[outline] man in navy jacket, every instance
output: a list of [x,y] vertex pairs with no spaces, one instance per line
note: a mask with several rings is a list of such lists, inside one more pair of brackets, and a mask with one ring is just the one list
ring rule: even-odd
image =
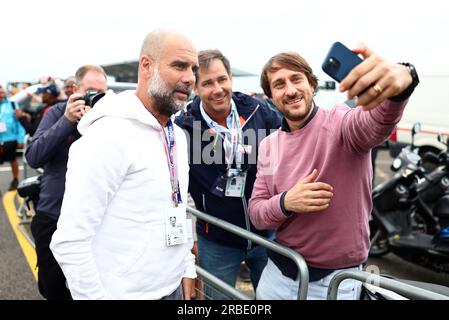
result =
[[49,247],[52,236],[56,228],[59,217],[65,189],[65,176],[67,169],[68,155],[71,144],[80,137],[76,125],[80,118],[90,109],[81,98],[88,90],[103,92],[107,90],[106,74],[100,66],[88,65],[79,68],[76,74],[77,91],[69,97],[67,103],[59,103],[55,105],[46,113],[25,152],[25,156],[28,163],[32,168],[43,168],[44,172],[41,181],[41,188],[35,216],[32,221],[31,229],[35,242],[38,270],[38,285],[40,293],[48,300],[71,300],[71,295],[65,284],[66,280],[62,271],[55,259]]
[[[256,230],[249,219],[247,206],[256,176],[256,165],[259,142],[272,131],[280,127],[281,118],[264,100],[237,92],[232,92],[232,77],[230,64],[227,58],[218,50],[206,50],[199,53],[199,68],[196,78],[195,92],[198,96],[189,104],[185,113],[177,117],[175,123],[186,131],[190,150],[190,173],[189,190],[197,209],[262,236],[269,237],[269,232]],[[251,271],[251,278],[254,288],[257,286],[261,273],[267,261],[266,250],[248,240],[235,235],[199,219],[197,225],[199,265],[205,269],[231,285],[235,285],[241,261],[245,261]],[[225,297],[206,286],[206,296],[213,299],[224,299]]]

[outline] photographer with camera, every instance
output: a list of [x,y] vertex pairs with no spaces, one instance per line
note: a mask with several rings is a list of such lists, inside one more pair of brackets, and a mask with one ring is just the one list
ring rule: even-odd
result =
[[39,200],[36,207],[36,214],[32,220],[31,229],[35,242],[38,270],[38,285],[40,293],[48,300],[67,300],[72,298],[65,282],[65,278],[49,247],[50,242],[57,225],[65,189],[65,177],[67,166],[69,149],[72,143],[77,140],[80,136],[76,128],[78,122],[91,108],[98,98],[97,93],[104,93],[107,89],[107,81],[105,72],[100,66],[92,65],[86,65],[79,68],[75,74],[76,82],[76,91],[69,98],[66,103],[60,103],[55,105],[46,113],[25,152],[25,156],[28,163],[32,168],[43,168],[44,172],[41,181],[41,189],[39,195]]

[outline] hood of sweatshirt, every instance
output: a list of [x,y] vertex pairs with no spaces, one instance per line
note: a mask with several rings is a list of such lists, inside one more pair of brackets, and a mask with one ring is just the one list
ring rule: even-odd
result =
[[77,129],[83,135],[90,126],[96,121],[104,117],[113,117],[134,120],[138,121],[144,124],[149,125],[158,130],[161,126],[157,120],[146,108],[141,101],[135,94],[135,90],[128,90],[117,94],[112,91],[108,91],[104,97],[99,100],[91,110],[84,115],[78,124]]

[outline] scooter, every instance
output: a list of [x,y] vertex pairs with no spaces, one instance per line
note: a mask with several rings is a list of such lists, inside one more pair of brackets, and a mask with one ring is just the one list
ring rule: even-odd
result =
[[[448,177],[449,167],[449,153],[442,153],[439,157],[440,166],[430,174],[420,165],[408,165],[389,180],[373,189],[373,205],[372,218],[370,222],[371,236],[371,243],[370,256],[377,256],[383,255],[390,251],[404,259],[438,271],[449,272],[449,181]],[[423,221],[424,228],[415,222],[418,215]],[[432,203],[431,207],[427,203]]]
[[[415,145],[415,137],[421,130],[421,124],[418,122],[413,125],[411,132],[411,144],[403,147],[399,153],[394,159],[390,167],[393,172],[398,172],[402,168],[404,168],[411,164],[416,166],[421,160],[421,165],[428,173],[436,169],[437,165],[435,162],[434,158],[430,158],[429,154],[436,156],[444,149],[428,148],[426,145],[418,146]],[[442,140],[441,142],[442,136],[438,135],[438,146],[443,146],[442,148],[447,145]],[[428,155],[428,159],[423,159],[425,154]],[[439,152],[435,153],[436,149]]]
[[[411,219],[415,229],[420,229],[423,233],[434,234],[439,231],[438,220],[432,213],[433,208],[440,197],[444,195],[449,184],[449,181],[445,167],[446,161],[444,158],[445,153],[441,153],[441,157],[431,152],[425,153],[423,157],[419,156],[417,151],[418,149],[413,147],[414,135],[421,130],[418,122],[412,129],[412,144],[402,149],[401,153],[393,162],[391,168],[394,171],[404,170],[406,167],[408,171],[420,166],[421,177],[415,173],[417,179],[423,178],[420,184],[418,185],[416,202],[415,204],[418,209],[413,211],[411,215]],[[444,140],[443,135],[438,135],[438,142],[443,145],[447,146],[449,142]],[[382,193],[382,187],[377,187],[372,194]]]

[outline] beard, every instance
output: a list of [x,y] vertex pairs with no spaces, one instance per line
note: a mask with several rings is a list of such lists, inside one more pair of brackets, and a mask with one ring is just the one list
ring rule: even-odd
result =
[[[294,122],[298,122],[306,119],[306,118],[309,114],[313,106],[313,101],[314,100],[309,97],[303,95],[302,98],[304,100],[305,104],[305,110],[303,111],[299,110],[295,110],[295,114],[286,108],[284,110],[284,116],[289,120]],[[298,94],[295,97],[287,99],[284,100],[283,103],[287,103],[295,100],[297,99],[302,95]]]
[[152,100],[152,104],[154,108],[157,113],[168,117],[185,108],[187,101],[177,101],[174,96],[174,93],[178,91],[185,93],[189,96],[191,92],[191,88],[187,85],[182,85],[178,84],[170,88],[170,85],[161,78],[157,65],[153,70],[152,77],[150,83],[148,87],[148,93]]

